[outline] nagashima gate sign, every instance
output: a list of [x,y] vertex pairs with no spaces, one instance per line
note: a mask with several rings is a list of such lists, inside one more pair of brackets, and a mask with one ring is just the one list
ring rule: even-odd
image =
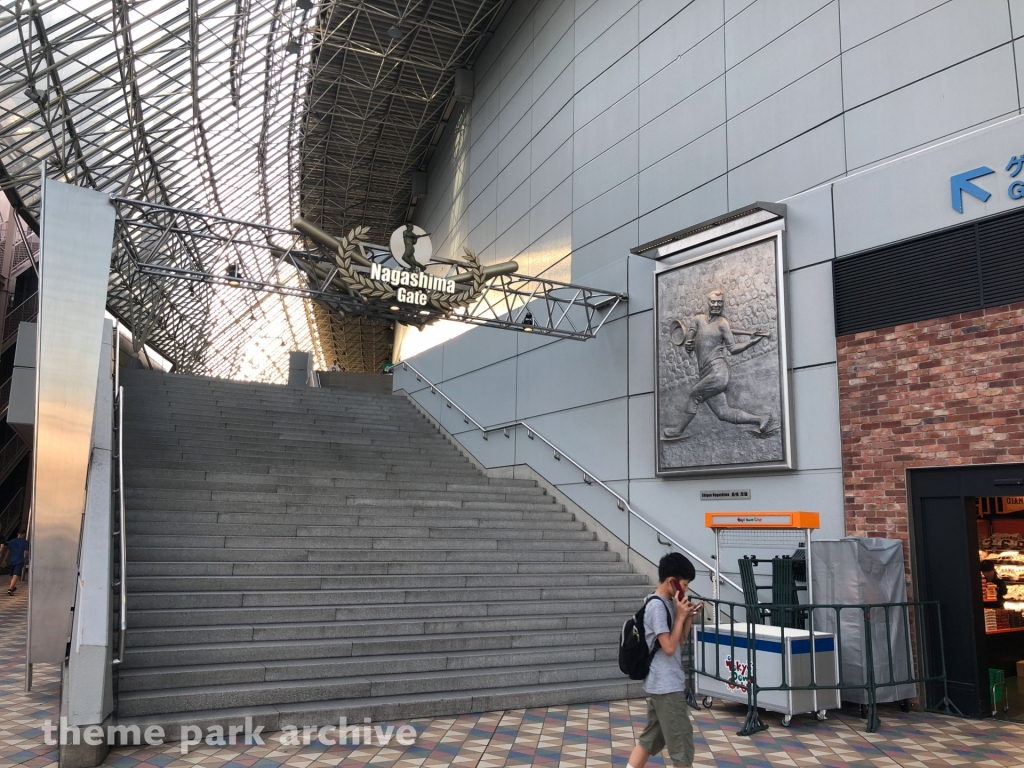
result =
[[302,217],[293,221],[294,231],[185,209],[111,196],[116,213],[111,295],[107,302],[119,316],[147,315],[133,324],[153,328],[151,342],[172,342],[170,330],[177,316],[189,328],[202,326],[202,314],[191,318],[187,311],[158,315],[164,305],[151,297],[198,299],[198,292],[175,288],[169,280],[265,292],[311,300],[339,313],[363,316],[380,323],[399,323],[420,329],[440,319],[582,341],[593,338],[627,297],[622,293],[518,273],[516,261],[484,265],[468,247],[460,260],[433,257],[426,232],[408,224],[393,234],[391,249],[366,242],[367,228],[359,227],[338,239]]

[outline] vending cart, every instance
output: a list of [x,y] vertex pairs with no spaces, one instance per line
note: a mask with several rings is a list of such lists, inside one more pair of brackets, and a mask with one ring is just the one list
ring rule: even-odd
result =
[[[823,720],[826,710],[840,707],[840,692],[836,689],[817,690],[809,686],[838,686],[838,655],[834,634],[816,631],[812,648],[810,630],[801,628],[802,620],[793,625],[791,620],[802,612],[797,608],[772,611],[750,610],[744,607],[758,602],[756,594],[746,596],[739,610],[706,612],[702,622],[694,622],[694,655],[695,691],[709,706],[713,698],[748,703],[748,679],[756,673],[758,706],[781,714],[783,724],[788,725],[793,714],[814,713]],[[819,513],[803,511],[772,511],[768,512],[706,512],[705,524],[715,532],[716,563],[721,570],[723,549],[774,550],[787,557],[802,549],[806,572],[806,604],[814,603],[811,559],[812,532],[820,527]],[[775,626],[767,622],[776,616],[785,618],[791,626]],[[720,571],[713,582],[713,596],[720,598]]]
[[[819,719],[824,719],[826,710],[840,707],[839,689],[799,690],[812,684],[812,654],[809,630],[753,624],[706,624],[694,627],[694,666],[697,695],[748,704],[748,688],[750,676],[756,674],[758,688],[784,688],[784,690],[758,690],[756,706],[782,714],[783,725],[788,725],[793,714],[815,713]],[[838,682],[838,657],[834,635],[826,632],[814,632],[813,679],[818,686],[836,686]]]

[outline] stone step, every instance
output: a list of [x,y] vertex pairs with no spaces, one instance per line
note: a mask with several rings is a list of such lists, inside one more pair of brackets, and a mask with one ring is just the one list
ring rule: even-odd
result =
[[[637,609],[636,600],[624,601],[620,610],[596,613],[583,612],[577,615],[523,615],[512,613],[497,616],[445,617],[438,618],[414,617],[408,619],[375,617],[362,620],[342,620],[337,610],[304,609],[307,616],[324,615],[320,619],[304,621],[274,621],[266,623],[214,624],[197,624],[199,619],[218,620],[230,610],[213,610],[204,615],[201,611],[167,611],[167,620],[182,623],[159,625],[144,612],[129,613],[129,626],[134,629],[126,637],[126,646],[259,641],[263,640],[338,639],[351,639],[354,648],[371,641],[385,645],[394,637],[438,635],[443,636],[479,633],[496,633],[534,636],[544,631],[573,630],[599,635],[601,630],[617,633],[629,611]],[[256,618],[272,609],[235,611],[239,617]],[[189,621],[185,622],[182,615],[187,613]],[[287,611],[279,610],[281,616]]]
[[[581,574],[594,574],[595,566],[588,562],[497,562],[489,560],[485,562],[327,562],[292,561],[276,562],[153,562],[128,560],[129,577],[187,577],[188,581],[200,584],[204,581],[197,577],[235,576],[258,577],[289,577],[322,576],[366,578],[389,575],[432,576],[470,576],[491,583],[498,577],[503,579],[517,574],[542,577],[548,583]],[[645,582],[646,577],[634,574],[629,564],[622,561],[605,560],[600,563],[600,573],[590,578],[600,579],[623,575],[638,579],[638,583]]]
[[[396,616],[501,615],[512,613],[542,613],[557,612],[576,613],[587,610],[598,612],[610,609],[604,604],[618,600],[642,600],[649,592],[647,585],[623,584],[544,586],[510,586],[501,588],[472,586],[417,588],[406,587],[388,588],[309,586],[263,591],[232,591],[201,590],[146,592],[129,590],[128,607],[131,612],[197,611],[218,608],[217,620],[221,623],[294,621],[293,615],[315,618],[311,613],[302,613],[307,608],[318,608],[317,616],[326,616],[329,609],[343,619],[354,618],[356,612],[345,614],[346,606],[364,606],[382,611],[397,607]],[[174,626],[180,625],[176,618],[168,614],[151,618],[173,621]],[[566,604],[567,600],[587,600],[588,606]],[[261,611],[248,609],[287,609]],[[449,608],[459,612],[445,614]]]
[[[373,603],[371,596],[356,594],[328,605],[324,596],[306,596],[292,604],[263,605],[268,595],[246,594],[246,606],[230,607],[226,603],[242,603],[238,596],[219,593],[188,593],[141,595],[130,598],[129,623],[133,629],[199,627],[211,632],[218,628],[228,628],[233,632],[241,625],[263,628],[271,624],[281,630],[283,625],[333,622],[405,622],[396,628],[412,631],[424,623],[445,621],[488,622],[478,625],[484,629],[503,617],[525,617],[526,622],[542,617],[563,620],[606,620],[609,614],[621,618],[637,610],[649,591],[646,587],[604,588],[619,590],[619,598],[587,598],[593,602],[584,607],[553,599],[526,599],[497,602],[408,602],[402,601]],[[542,628],[559,626],[547,621]],[[355,602],[361,598],[367,601],[361,605]],[[344,632],[343,628],[324,631]]]
[[331,473],[300,471],[280,472],[276,471],[248,472],[244,471],[216,472],[199,470],[155,469],[125,469],[125,481],[135,488],[148,487],[150,483],[173,482],[177,487],[202,482],[216,482],[261,484],[350,485],[355,488],[364,485],[378,486],[385,483],[389,485],[432,488],[439,490],[457,490],[492,486],[504,488],[539,488],[534,480],[503,478],[488,478],[478,473],[453,480],[437,477],[435,473],[428,471],[417,473],[410,472],[392,473],[337,469]]
[[418,562],[423,563],[488,563],[497,562],[542,563],[578,562],[597,563],[618,561],[618,554],[607,549],[593,548],[582,550],[536,549],[532,550],[500,549],[473,549],[461,551],[438,549],[387,549],[367,550],[345,549],[339,550],[325,549],[321,550],[289,548],[269,549],[254,548],[250,549],[173,547],[157,544],[152,547],[142,547],[129,540],[127,551],[128,561],[248,562],[260,559],[264,562],[287,562],[298,561],[360,563]]
[[520,512],[527,518],[550,511],[563,512],[565,507],[550,499],[546,501],[516,502],[465,501],[438,499],[377,499],[346,495],[327,503],[316,499],[305,501],[298,497],[274,498],[250,501],[162,499],[134,498],[126,503],[127,511],[167,511],[173,512],[242,513],[248,512],[320,514],[328,516],[342,516],[388,514],[403,516],[446,513]]
[[442,469],[427,467],[410,467],[390,462],[383,462],[375,466],[347,466],[338,463],[299,459],[297,464],[294,458],[285,463],[279,462],[255,461],[247,457],[221,457],[214,461],[204,461],[163,458],[148,458],[144,463],[136,457],[125,455],[125,473],[156,471],[209,471],[261,475],[266,475],[272,472],[276,475],[292,475],[296,477],[306,477],[312,475],[326,477],[348,477],[361,476],[367,479],[379,479],[384,480],[397,476],[405,476],[414,479],[425,475],[434,479],[454,482],[480,477],[479,471],[470,464]]
[[[459,541],[456,549],[451,539],[394,536],[366,537],[349,536],[328,538],[312,536],[300,536],[294,539],[275,539],[271,543],[276,550],[321,551],[341,552],[347,550],[361,551],[426,550],[446,551],[452,554],[474,551],[545,550],[567,551],[604,550],[607,546],[605,542],[597,540],[592,532],[587,532],[591,538],[582,540],[553,537],[559,531],[547,532],[553,535],[539,539],[513,538],[513,534],[523,534],[527,532],[495,530],[489,538],[465,539]],[[133,536],[128,547],[155,548],[187,547],[198,550],[211,550],[255,549],[262,545],[268,545],[267,539],[256,536],[164,535],[144,535]]]
[[[556,528],[543,528],[531,526],[525,529],[520,526],[490,527],[447,526],[442,523],[434,526],[350,525],[280,525],[231,523],[191,524],[187,526],[190,535],[206,537],[245,537],[249,536],[296,537],[300,542],[306,537],[315,537],[327,540],[341,538],[353,543],[338,546],[372,546],[365,539],[421,537],[435,539],[460,540],[452,546],[461,546],[462,540],[493,539],[591,541],[596,538],[594,533],[583,529],[582,523],[570,524]],[[127,530],[130,537],[181,534],[182,524],[175,522],[129,522]]]
[[219,525],[272,526],[293,531],[302,526],[326,526],[350,528],[375,527],[399,528],[424,526],[429,527],[487,529],[514,529],[583,530],[583,523],[572,519],[571,512],[478,512],[459,510],[425,511],[420,515],[392,515],[385,509],[376,515],[308,514],[293,512],[249,512],[233,513],[133,510],[127,514],[130,532],[157,532],[145,526],[152,524],[169,524],[178,526],[187,525],[191,531],[194,525]]
[[434,672],[542,665],[558,663],[605,662],[617,659],[617,645],[612,643],[587,647],[532,649],[524,651],[490,650],[452,654],[447,653],[401,654],[371,657],[344,657],[191,665],[175,667],[120,669],[118,685],[118,693],[209,685],[307,680],[367,675]]
[[314,503],[353,499],[436,501],[485,502],[511,502],[523,505],[551,505],[555,499],[542,493],[522,493],[517,489],[512,492],[486,489],[479,493],[465,492],[436,491],[417,489],[319,487],[281,486],[261,487],[257,490],[218,490],[154,488],[128,488],[125,493],[126,501],[175,499],[205,501],[248,501],[276,503]]
[[212,480],[202,477],[188,478],[169,476],[148,476],[150,472],[134,470],[125,473],[125,481],[133,490],[181,488],[185,485],[192,490],[262,490],[275,491],[317,487],[350,489],[361,488],[434,491],[452,494],[493,492],[532,495],[544,495],[545,491],[530,481],[523,484],[492,482],[471,482],[469,478],[459,481],[431,480],[431,474],[425,472],[422,479],[390,479],[386,476],[369,478],[344,476],[336,477],[318,475],[314,477],[304,478],[276,474],[212,473]]
[[364,697],[384,697],[397,695],[429,693],[566,683],[611,679],[618,666],[608,662],[570,662],[524,667],[498,667],[485,670],[460,670],[367,674],[357,676],[298,681],[272,681],[199,686],[184,688],[119,693],[119,712],[128,717],[146,715],[187,712],[229,707],[248,707]]
[[382,525],[442,525],[456,527],[523,527],[524,520],[531,526],[574,529],[579,526],[572,514],[558,509],[497,510],[438,509],[430,507],[400,511],[384,508],[368,508],[360,512],[357,508],[339,506],[332,512],[308,513],[291,510],[251,512],[208,512],[165,510],[143,510],[129,507],[126,511],[129,522],[220,523],[231,523],[285,525]]
[[[264,594],[271,591],[316,590],[368,590],[418,589],[427,590],[462,588],[495,588],[495,577],[489,573],[469,574],[406,574],[328,575],[320,574],[298,575],[232,575],[228,573],[183,575],[137,575],[130,570],[127,583],[129,597],[133,599],[148,593],[206,593],[239,592],[247,598],[252,594]],[[606,574],[580,573],[560,573],[557,588],[568,588],[584,586],[599,587],[634,585],[647,585],[646,577],[628,572]],[[499,588],[504,591],[520,588],[553,586],[550,574],[503,574]]]
[[259,661],[309,660],[335,657],[372,658],[396,654],[425,653],[459,654],[486,651],[520,651],[552,648],[593,647],[617,641],[620,625],[596,633],[592,628],[574,628],[546,629],[520,633],[500,632],[474,632],[397,635],[364,638],[332,637],[311,637],[246,639],[241,632],[234,637],[197,639],[193,642],[182,632],[166,636],[168,643],[128,644],[122,669],[174,667],[195,664],[211,664]]

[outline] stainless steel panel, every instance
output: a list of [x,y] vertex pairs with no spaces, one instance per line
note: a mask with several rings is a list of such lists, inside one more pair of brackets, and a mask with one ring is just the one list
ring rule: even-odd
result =
[[96,393],[96,378],[101,354],[105,305],[114,229],[114,210],[105,194],[46,180],[42,192],[40,311],[38,323],[34,460],[35,499],[31,533],[32,571],[29,587],[28,663],[63,661],[70,628],[70,610],[75,594],[77,550],[84,509]]

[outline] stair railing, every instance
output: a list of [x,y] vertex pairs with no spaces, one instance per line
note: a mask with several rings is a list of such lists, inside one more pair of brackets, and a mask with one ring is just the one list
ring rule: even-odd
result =
[[0,540],[4,541],[20,527],[23,514],[23,509],[24,489],[19,489],[15,495],[0,514]]
[[113,535],[117,540],[117,550],[119,562],[119,573],[117,578],[111,586],[119,592],[118,638],[116,655],[112,664],[120,664],[124,657],[127,626],[127,584],[126,549],[126,517],[124,495],[123,449],[123,388],[119,382],[120,362],[120,342],[118,326],[115,322],[113,335],[114,351],[114,396],[113,411],[114,423],[113,448],[117,451],[113,469],[114,475],[112,486],[116,524]]
[[524,428],[529,439],[537,439],[546,444],[552,451],[555,460],[565,460],[581,472],[583,480],[588,485],[596,484],[610,495],[615,498],[618,509],[627,513],[627,533],[626,542],[627,548],[632,549],[630,520],[634,518],[656,533],[659,543],[671,545],[702,565],[719,585],[728,584],[742,594],[742,589],[737,583],[720,573],[716,565],[712,565],[676,540],[640,513],[621,495],[568,455],[524,420],[515,420],[488,427],[484,427],[424,375],[409,363],[403,362],[399,364],[404,370],[413,372],[418,380],[428,384],[431,393],[439,396],[447,403],[448,407],[455,409],[462,415],[464,423],[471,424],[479,430],[483,439],[487,440],[490,433],[501,431],[507,439],[510,435],[510,430],[520,427]]

